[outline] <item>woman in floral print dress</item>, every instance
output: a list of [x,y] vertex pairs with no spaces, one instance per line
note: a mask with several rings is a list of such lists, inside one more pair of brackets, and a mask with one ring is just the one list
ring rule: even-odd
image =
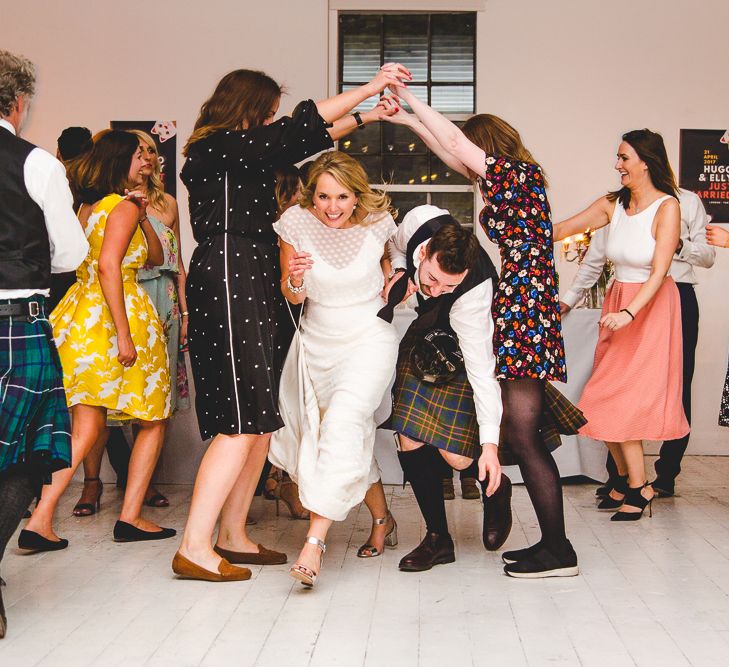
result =
[[[578,573],[576,555],[565,533],[562,495],[558,469],[542,438],[539,422],[544,411],[546,383],[551,380],[566,381],[564,347],[561,332],[557,283],[553,255],[552,226],[542,169],[524,145],[517,131],[502,119],[485,113],[474,116],[461,129],[418,99],[403,85],[392,90],[415,111],[416,117],[403,113],[395,114],[386,120],[408,125],[446,165],[477,183],[486,204],[480,219],[487,234],[500,248],[502,263],[500,279],[494,294],[492,311],[495,325],[494,343],[504,411],[500,438],[510,447],[519,466],[542,532],[542,539],[530,548],[503,553],[506,574],[517,577],[571,576]],[[508,500],[489,500],[499,512],[508,511]],[[505,494],[511,487],[502,479]]]

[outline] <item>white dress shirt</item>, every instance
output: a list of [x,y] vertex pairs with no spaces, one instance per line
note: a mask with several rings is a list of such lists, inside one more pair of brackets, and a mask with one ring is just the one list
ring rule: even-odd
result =
[[[73,271],[82,263],[88,252],[89,246],[80,223],[73,210],[73,201],[63,164],[43,149],[37,147],[29,153],[24,165],[24,177],[26,188],[30,196],[43,211],[50,244],[51,258],[51,272],[56,273]],[[49,289],[0,289],[0,299],[26,298],[36,294],[49,296]],[[4,119],[0,119],[0,126],[15,134],[15,128]]]
[[[479,426],[480,444],[498,444],[502,411],[500,387],[495,375],[496,362],[493,347],[493,334],[494,328],[491,310],[493,291],[493,282],[489,279],[469,290],[454,302],[450,312],[450,324],[457,336],[463,354],[466,373],[473,390],[476,415]],[[406,268],[407,242],[426,220],[449,211],[429,206],[425,220],[419,206],[407,214],[389,243],[389,253],[393,268]],[[417,247],[413,258],[417,273],[420,264],[419,253],[427,241]],[[425,295],[420,291],[423,298],[438,298]]]
[[[702,201],[696,194],[687,190],[679,189],[679,198],[681,217],[680,237],[683,244],[680,251],[675,254],[668,274],[677,282],[697,284],[693,267],[711,268],[715,260],[715,249],[706,243],[706,227],[708,220]],[[584,298],[585,292],[593,286],[602,272],[606,259],[606,252],[609,229],[609,225],[597,230],[591,239],[589,248],[568,290],[561,299],[565,303],[572,308]]]

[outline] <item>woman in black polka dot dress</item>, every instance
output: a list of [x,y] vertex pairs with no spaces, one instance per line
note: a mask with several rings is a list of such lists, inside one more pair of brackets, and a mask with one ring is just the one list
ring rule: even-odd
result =
[[[187,285],[189,319],[188,336],[196,396],[196,411],[202,439],[212,438],[197,475],[187,526],[172,569],[186,577],[214,580],[235,580],[250,576],[246,568],[234,568],[227,562],[264,564],[285,562],[286,556],[253,544],[245,533],[245,520],[266,455],[270,434],[284,425],[277,408],[280,373],[292,332],[279,287],[280,277],[277,237],[271,225],[276,220],[275,171],[332,146],[332,138],[338,138],[361,123],[359,117],[344,117],[351,109],[405,75],[398,65],[383,67],[369,84],[316,103],[310,100],[301,102],[290,116],[273,121],[280,102],[281,87],[263,72],[236,70],[225,76],[204,105],[183,153],[188,157],[180,175],[189,192],[190,218],[197,246],[191,261]],[[215,551],[211,547],[211,537],[219,514],[220,528]]]

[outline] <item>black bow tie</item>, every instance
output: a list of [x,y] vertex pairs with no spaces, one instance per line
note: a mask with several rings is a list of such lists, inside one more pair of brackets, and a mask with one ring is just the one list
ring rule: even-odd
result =
[[390,290],[386,305],[376,315],[388,323],[392,323],[394,316],[394,308],[403,301],[407,292],[408,282],[408,276],[405,271],[398,280],[394,284]]

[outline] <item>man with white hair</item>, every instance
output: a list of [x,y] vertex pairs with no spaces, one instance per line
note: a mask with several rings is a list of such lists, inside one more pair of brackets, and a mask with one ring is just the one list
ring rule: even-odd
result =
[[[0,562],[8,541],[33,498],[54,471],[69,466],[71,459],[70,425],[62,379],[62,372],[45,306],[45,298],[49,295],[50,273],[75,270],[88,253],[88,243],[73,210],[73,204],[63,165],[56,158],[18,136],[28,113],[35,86],[34,65],[24,57],[0,50],[0,234]],[[0,639],[6,634],[6,617],[0,590]]]

